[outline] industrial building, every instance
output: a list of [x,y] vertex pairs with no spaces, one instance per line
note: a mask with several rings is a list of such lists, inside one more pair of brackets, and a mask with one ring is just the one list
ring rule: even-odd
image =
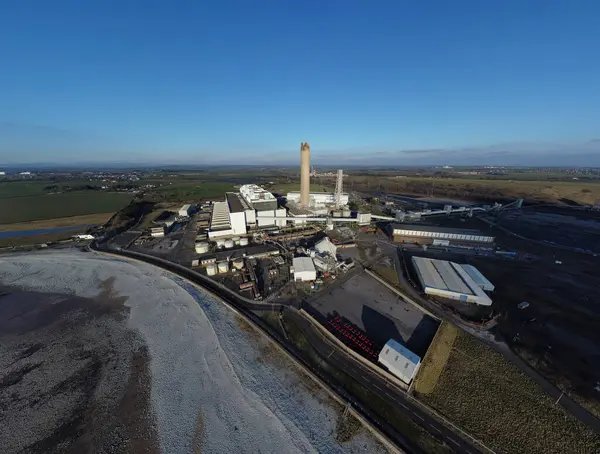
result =
[[465,264],[461,264],[461,266],[464,270],[482,290],[490,292],[494,291],[495,287],[478,269],[471,265]]
[[182,206],[178,211],[179,216],[185,217],[191,215],[193,211],[193,206],[190,204],[186,204]]
[[316,270],[313,261],[310,257],[294,257],[293,260],[293,269],[294,279],[296,282],[301,281],[312,281],[316,280]]
[[[309,194],[309,201],[307,207],[315,207],[315,208],[333,205],[337,204],[336,203],[336,194],[332,192],[333,193],[321,192],[314,192]],[[288,202],[300,204],[301,194],[300,192],[294,192],[296,191],[287,193],[286,198]],[[346,193],[342,193],[340,196],[340,205],[347,205],[349,201],[349,195]]]
[[255,184],[248,184],[240,187],[240,194],[250,207],[257,211],[263,211],[276,210],[278,207],[277,199],[268,191]]
[[163,227],[151,227],[150,230],[150,235],[153,237],[163,237],[165,234],[165,228]]
[[317,253],[322,254],[330,255],[334,258],[336,257],[337,249],[336,245],[335,245],[330,241],[329,237],[325,237],[316,243],[314,247]]
[[485,292],[483,287],[494,288],[492,284],[477,270],[481,278],[478,277],[479,283],[474,280],[471,276],[473,267],[469,268],[469,272],[461,265],[452,262],[434,259],[419,257],[413,257],[412,260],[418,278],[425,293],[431,295],[486,306],[490,306],[493,302]]
[[209,238],[214,238],[233,235],[233,230],[231,224],[229,213],[229,208],[227,202],[214,202],[212,208],[212,214],[210,224]]
[[227,193],[226,198],[229,214],[229,220],[233,235],[242,235],[246,234],[246,228],[247,224],[246,219],[246,210],[241,198],[236,193]]
[[495,241],[495,237],[482,234],[480,231],[471,229],[458,229],[433,226],[406,224],[398,224],[393,226],[393,235],[394,241],[404,243],[413,243],[421,245],[426,244],[448,246],[452,244],[492,246]]
[[267,244],[262,244],[232,249],[227,249],[219,251],[215,253],[211,253],[200,255],[197,259],[200,265],[205,266],[214,263],[219,262],[234,261],[240,259],[257,259],[270,257],[279,255],[280,251],[277,247]]
[[418,371],[421,362],[421,358],[398,342],[391,338],[385,345],[379,354],[378,361],[390,372],[405,382],[408,386]]

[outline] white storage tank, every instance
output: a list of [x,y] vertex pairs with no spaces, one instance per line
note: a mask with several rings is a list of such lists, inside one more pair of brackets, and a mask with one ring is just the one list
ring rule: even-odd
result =
[[219,262],[217,266],[218,266],[218,272],[221,273],[227,273],[229,270],[229,262],[225,261],[221,262]]
[[240,258],[233,261],[233,266],[234,268],[239,270],[243,268],[244,267],[244,263],[243,259]]
[[201,254],[207,253],[209,251],[209,247],[208,243],[204,242],[200,242],[195,244],[195,249],[196,253]]
[[240,245],[243,246],[247,246],[249,242],[247,237],[243,237],[241,238],[240,239]]
[[221,249],[221,248],[225,247],[225,240],[223,239],[217,239],[216,242],[217,248]]
[[217,274],[217,266],[213,263],[206,265],[206,271],[208,276],[213,276]]
[[232,239],[235,245],[240,245],[240,241],[241,241],[240,237],[235,237]]
[[349,209],[344,209],[342,213],[343,213],[343,217],[349,218],[351,215],[351,210]]
[[224,242],[224,247],[228,249],[231,248],[233,248],[234,244],[234,241],[231,239],[229,239]]

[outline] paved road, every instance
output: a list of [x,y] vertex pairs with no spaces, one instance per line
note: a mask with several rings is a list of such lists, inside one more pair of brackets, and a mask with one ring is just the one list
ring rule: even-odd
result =
[[[342,351],[327,338],[317,331],[310,322],[301,316],[288,312],[288,315],[292,316],[296,324],[301,327],[310,344],[318,351],[322,358],[353,377],[359,384],[373,393],[382,396],[387,400],[396,404],[399,411],[403,412],[407,417],[426,430],[436,438],[444,442],[454,451],[459,453],[472,454],[490,451],[481,450],[475,445],[466,439],[462,438],[454,432],[439,422],[412,399],[408,396],[406,392],[380,376],[351,356]],[[410,447],[412,443],[407,440],[391,426],[387,425],[383,428],[386,432],[390,432],[397,438],[403,441]]]

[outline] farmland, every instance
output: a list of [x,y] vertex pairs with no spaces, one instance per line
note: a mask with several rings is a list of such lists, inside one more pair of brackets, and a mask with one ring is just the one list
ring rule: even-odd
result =
[[0,198],[0,224],[7,224],[59,218],[100,213],[115,212],[127,205],[133,196],[127,193],[85,191],[71,193],[36,195]]
[[196,202],[201,199],[214,198],[223,198],[225,192],[234,190],[234,183],[212,181],[208,182],[196,181],[197,182],[173,183],[161,186],[144,194],[144,199],[153,202]]
[[98,213],[86,215],[72,216],[55,219],[50,219],[27,222],[7,224],[0,224],[0,232],[13,231],[23,231],[58,228],[74,226],[95,225],[105,224],[114,213],[112,212],[107,213]]
[[600,196],[600,182],[595,180],[558,181],[538,180],[511,180],[463,178],[441,178],[410,176],[397,177],[351,176],[344,181],[344,187],[351,190],[364,191],[377,191],[466,199],[476,201],[497,201],[522,198],[529,202],[548,203],[560,202],[570,204],[593,204]]
[[[420,374],[416,392],[418,398],[434,408],[499,453],[591,453],[600,452],[600,437],[578,421],[558,405],[533,382],[500,354],[495,352],[471,336],[461,331],[454,342],[450,355],[436,383],[427,379],[427,370],[432,368],[432,364],[424,363],[425,374]],[[433,369],[437,360],[432,356]]]

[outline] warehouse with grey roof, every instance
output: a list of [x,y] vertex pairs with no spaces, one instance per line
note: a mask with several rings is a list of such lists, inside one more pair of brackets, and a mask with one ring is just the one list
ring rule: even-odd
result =
[[493,303],[491,299],[485,292],[486,288],[493,290],[493,286],[477,269],[478,283],[471,276],[475,268],[467,265],[468,271],[462,265],[448,261],[432,259],[420,257],[413,257],[412,260],[417,275],[423,289],[426,294],[485,306],[489,306]]

